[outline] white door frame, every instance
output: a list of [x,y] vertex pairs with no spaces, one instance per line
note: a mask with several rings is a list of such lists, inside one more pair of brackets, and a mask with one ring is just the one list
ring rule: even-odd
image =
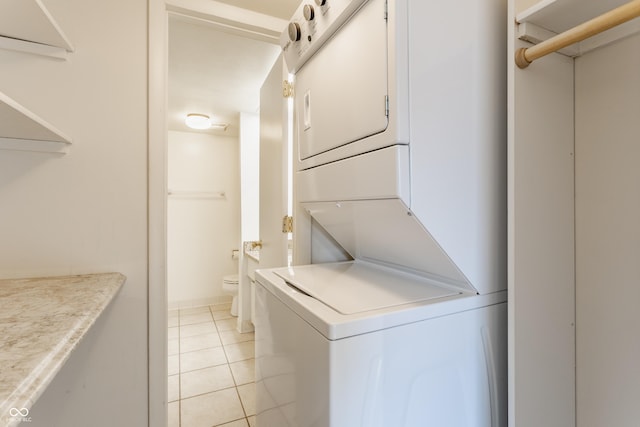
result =
[[149,427],[165,427],[167,423],[167,290],[166,264],[167,242],[167,136],[168,40],[168,17],[170,13],[177,14],[205,21],[223,31],[277,44],[281,30],[286,27],[286,21],[258,13],[249,11],[211,0],[148,0],[148,133],[148,321],[148,365]]

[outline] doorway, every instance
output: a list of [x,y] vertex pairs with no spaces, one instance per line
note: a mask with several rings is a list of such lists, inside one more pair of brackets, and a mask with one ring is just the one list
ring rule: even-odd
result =
[[[238,299],[242,234],[257,227],[259,209],[249,209],[241,215],[241,200],[258,196],[258,181],[245,183],[253,177],[254,168],[248,164],[248,156],[259,148],[257,115],[260,105],[260,87],[280,51],[277,45],[222,31],[209,23],[181,15],[169,14],[168,129],[167,273],[168,319],[168,426],[222,425],[231,422],[250,426],[255,419],[254,336],[251,331],[238,333],[238,302],[231,304],[231,298]],[[203,130],[184,129],[184,118],[189,114],[200,114],[213,120],[213,125]],[[229,295],[231,285],[222,282],[235,276],[235,296]],[[259,240],[255,234],[250,240]]]
[[[168,184],[167,221],[167,288],[169,309],[182,309],[216,304],[230,300],[229,290],[223,289],[223,278],[238,274],[241,240],[258,240],[258,179],[254,176],[258,165],[253,159],[259,148],[259,129],[260,87],[279,53],[279,45],[230,33],[202,20],[169,13],[168,93],[168,135],[167,180]],[[190,114],[211,120],[203,129],[188,128],[184,121]],[[251,209],[244,209],[245,205],[256,205]]]
[[286,21],[229,6],[215,1],[151,0],[149,4],[150,23],[149,28],[150,39],[149,52],[149,198],[149,391],[149,425],[167,425],[167,376],[168,360],[167,341],[168,337],[167,264],[167,203],[168,145],[167,129],[171,129],[171,105],[166,102],[170,83],[168,71],[169,24],[171,17],[196,20],[202,25],[212,27],[221,32],[277,45],[280,30],[285,27]]

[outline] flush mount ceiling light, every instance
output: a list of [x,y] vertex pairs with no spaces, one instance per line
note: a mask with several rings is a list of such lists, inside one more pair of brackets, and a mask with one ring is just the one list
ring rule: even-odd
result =
[[186,115],[185,124],[192,129],[201,129],[199,130],[208,129],[211,127],[211,121],[209,116],[203,114],[191,113]]
[[185,123],[187,126],[193,129],[204,130],[211,129],[215,130],[226,131],[229,125],[226,123],[212,123],[210,117],[207,115],[196,113],[191,113],[186,116]]

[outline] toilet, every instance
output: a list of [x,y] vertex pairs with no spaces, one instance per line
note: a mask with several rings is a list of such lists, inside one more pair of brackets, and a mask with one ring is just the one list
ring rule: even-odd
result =
[[232,275],[228,275],[223,277],[223,284],[222,289],[233,296],[232,304],[230,312],[232,316],[238,316],[238,303],[237,301],[238,297],[239,279],[237,273]]

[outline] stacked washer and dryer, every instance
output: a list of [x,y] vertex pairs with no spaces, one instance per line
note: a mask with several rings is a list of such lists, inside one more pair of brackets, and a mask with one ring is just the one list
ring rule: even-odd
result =
[[[295,259],[305,264],[256,272],[256,365],[257,421],[258,427],[344,427],[503,426],[507,424],[506,207],[506,100],[505,54],[506,3],[501,0],[464,0],[450,3],[418,0],[319,0],[301,4],[280,40],[289,71],[295,75]],[[331,241],[352,259],[345,261],[320,263],[320,251]]]

